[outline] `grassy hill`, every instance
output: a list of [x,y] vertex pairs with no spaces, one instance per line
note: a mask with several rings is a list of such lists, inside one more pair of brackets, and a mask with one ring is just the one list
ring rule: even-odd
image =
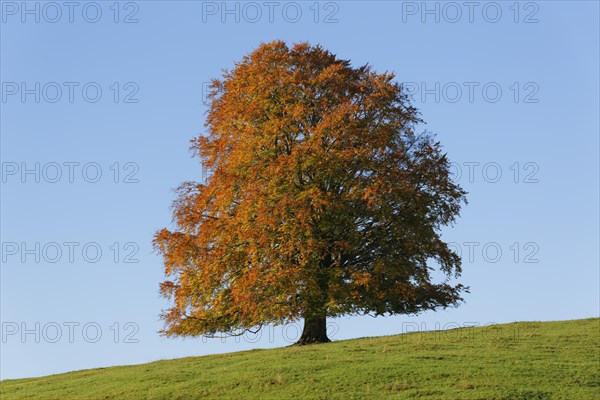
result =
[[162,361],[140,365],[87,370],[39,378],[1,381],[1,399],[278,399],[411,399],[416,398],[439,399],[600,399],[600,318],[555,322],[528,322],[442,331],[340,341],[328,344],[253,351]]

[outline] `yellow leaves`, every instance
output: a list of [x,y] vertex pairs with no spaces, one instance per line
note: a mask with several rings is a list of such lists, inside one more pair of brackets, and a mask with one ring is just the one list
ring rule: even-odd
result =
[[352,276],[352,280],[355,285],[368,287],[373,278],[371,274],[370,273],[360,272],[355,272],[350,276]]

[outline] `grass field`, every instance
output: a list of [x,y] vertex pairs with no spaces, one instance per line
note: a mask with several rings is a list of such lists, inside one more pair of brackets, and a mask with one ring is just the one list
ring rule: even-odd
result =
[[523,322],[493,326],[340,341],[327,344],[253,351],[162,361],[140,365],[87,370],[39,378],[1,381],[1,399],[279,399],[411,399],[416,398],[439,399],[524,399],[600,399],[600,318],[555,322]]

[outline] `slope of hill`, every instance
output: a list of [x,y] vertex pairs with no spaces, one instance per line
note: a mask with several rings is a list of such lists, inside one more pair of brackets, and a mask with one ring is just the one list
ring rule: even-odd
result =
[[276,399],[280,400],[295,399],[504,399],[600,399],[600,318],[555,322],[524,322],[493,326],[340,341],[327,344],[253,351],[161,361],[139,365],[87,370],[39,378],[1,381],[1,399]]

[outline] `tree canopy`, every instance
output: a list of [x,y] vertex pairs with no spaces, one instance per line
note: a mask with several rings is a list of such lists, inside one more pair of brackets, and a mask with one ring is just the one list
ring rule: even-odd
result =
[[[210,105],[206,122],[207,133],[192,140],[191,147],[209,173],[205,181],[182,183],[173,207],[174,230],[163,229],[155,234],[154,246],[164,257],[167,280],[161,284],[161,294],[174,300],[171,308],[163,313],[166,335],[206,335],[236,332],[304,319],[306,324],[301,342],[326,341],[325,318],[346,315],[407,314],[458,305],[465,287],[449,282],[461,273],[461,260],[440,237],[440,228],[454,222],[466,200],[464,191],[451,179],[450,164],[438,141],[432,134],[415,132],[423,121],[392,73],[377,73],[368,65],[356,67],[321,47],[302,43],[288,47],[285,42],[276,41],[262,44],[211,84]],[[439,269],[448,277],[442,282],[433,282],[432,270]]]

